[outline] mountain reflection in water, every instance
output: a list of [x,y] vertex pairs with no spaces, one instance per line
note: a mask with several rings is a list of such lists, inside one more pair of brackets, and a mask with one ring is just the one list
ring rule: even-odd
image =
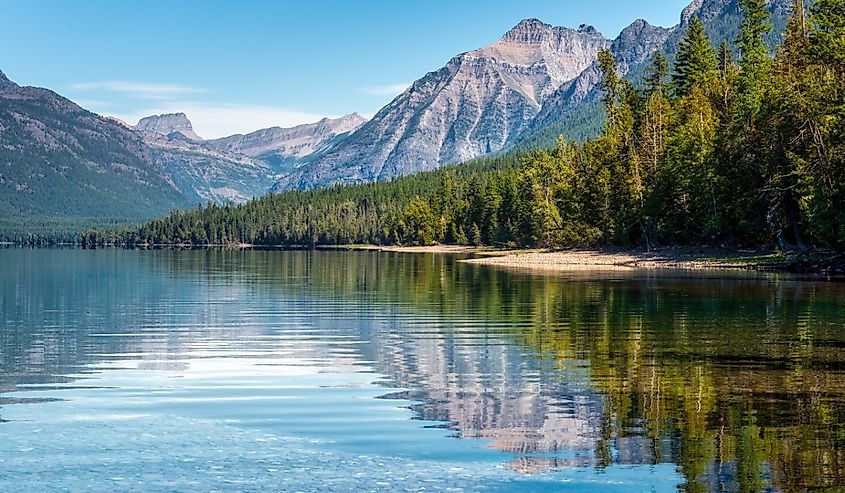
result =
[[[118,367],[128,354],[141,360],[140,371],[178,371],[197,367],[182,356],[185,348],[237,347],[255,341],[300,341],[279,346],[306,366],[339,368],[352,373],[370,367],[387,389],[382,398],[410,401],[416,419],[441,423],[461,439],[482,439],[480,444],[508,454],[501,459],[513,470],[529,475],[569,467],[602,469],[615,465],[676,464],[688,491],[795,491],[845,485],[845,284],[772,275],[655,273],[637,272],[550,274],[526,274],[457,263],[454,257],[367,252],[83,251],[4,251],[0,252],[4,333],[0,363],[4,409],[33,385],[80,384],[77,378],[104,366]],[[161,319],[172,317],[163,331]]]

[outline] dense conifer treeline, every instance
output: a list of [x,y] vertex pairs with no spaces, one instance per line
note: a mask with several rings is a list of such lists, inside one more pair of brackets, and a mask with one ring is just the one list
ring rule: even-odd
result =
[[845,248],[845,0],[817,0],[808,13],[802,0],[796,0],[782,44],[774,52],[768,44],[772,28],[765,0],[742,0],[744,19],[737,42],[737,57],[724,41],[717,50],[698,19],[693,19],[678,49],[673,69],[663,54],[657,54],[643,83],[636,85],[618,75],[616,61],[608,50],[600,54],[605,125],[600,136],[581,144],[560,140],[555,148],[488,159],[382,183],[338,187],[316,191],[293,191],[261,198],[242,206],[210,206],[187,212],[177,212],[133,230],[89,233],[81,239],[87,245],[111,242],[133,245],[154,243],[300,245],[369,243],[384,244],[510,244],[530,246],[704,244],[763,245],[776,243],[783,249],[811,247]]

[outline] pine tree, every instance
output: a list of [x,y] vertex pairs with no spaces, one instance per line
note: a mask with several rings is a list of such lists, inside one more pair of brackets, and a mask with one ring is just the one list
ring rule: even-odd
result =
[[472,223],[470,231],[471,231],[470,235],[472,244],[476,246],[479,246],[483,244],[481,229],[479,227],[476,223]]
[[716,169],[715,154],[719,121],[710,100],[700,88],[693,88],[689,95],[679,100],[676,106],[677,115],[673,127],[672,135],[666,145],[667,164],[666,179],[667,197],[663,212],[668,216],[669,230],[675,243],[713,241],[721,229],[721,215],[718,208],[716,197],[720,185]]
[[603,101],[606,119],[606,130],[614,130],[618,124],[619,116],[619,100],[621,93],[622,79],[619,75],[617,62],[612,52],[607,49],[599,51],[598,58],[600,67],[602,74],[601,88],[603,92]]
[[419,197],[415,197],[410,203],[405,213],[405,222],[407,229],[407,235],[410,240],[416,244],[421,245],[431,245],[435,240],[436,220],[428,202]]
[[811,52],[817,60],[838,65],[840,71],[845,64],[845,0],[817,0],[812,7],[812,27],[809,32],[812,46]]
[[686,36],[680,43],[675,65],[675,72],[672,77],[676,92],[679,96],[687,95],[693,87],[703,88],[714,77],[717,67],[716,55],[702,22],[699,18],[695,17],[690,22]]
[[645,81],[646,85],[647,96],[655,94],[665,95],[666,81],[669,76],[669,72],[668,61],[666,57],[662,52],[658,52],[653,59],[652,63]]
[[719,76],[716,81],[712,86],[712,93],[716,98],[714,102],[722,120],[729,123],[733,118],[732,114],[737,74],[738,70],[733,52],[727,41],[723,41],[720,46],[718,52],[718,66]]
[[741,70],[738,82],[738,94],[740,106],[740,116],[747,126],[760,109],[763,98],[764,87],[771,74],[771,64],[770,51],[766,38],[772,28],[770,20],[771,16],[766,0],[742,0],[741,5],[744,17],[737,40],[737,45],[741,54],[739,66]]
[[718,67],[720,75],[723,79],[727,79],[736,69],[736,61],[732,50],[727,42],[723,40],[718,51]]
[[809,22],[809,54],[815,66],[813,84],[809,85],[811,108],[815,125],[814,133],[817,164],[814,176],[817,185],[814,197],[816,214],[825,237],[829,238],[828,243],[840,250],[845,250],[845,198],[845,0],[817,0],[812,7]]
[[807,55],[809,48],[809,26],[807,21],[806,12],[803,0],[794,0],[790,17],[788,19],[783,42],[779,48],[775,61],[777,66],[777,70],[789,74],[797,70],[805,70],[807,63]]
[[566,183],[566,178],[561,174],[562,170],[553,154],[544,150],[533,153],[527,160],[521,176],[522,188],[526,205],[524,222],[527,227],[528,237],[533,244],[544,246],[552,246],[555,242],[553,236],[561,227],[562,219],[557,204],[559,188]]

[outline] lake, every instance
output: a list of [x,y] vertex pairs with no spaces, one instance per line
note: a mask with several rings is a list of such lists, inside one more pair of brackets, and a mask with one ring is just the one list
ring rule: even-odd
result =
[[773,274],[644,272],[530,274],[459,263],[451,256],[368,252],[41,250],[3,249],[0,253],[0,491],[573,491],[620,492],[801,491],[845,486],[845,284]]

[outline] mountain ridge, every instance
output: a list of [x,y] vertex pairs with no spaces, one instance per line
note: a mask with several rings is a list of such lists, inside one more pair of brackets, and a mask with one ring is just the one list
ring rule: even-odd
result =
[[286,128],[278,126],[262,129],[245,134],[237,134],[207,141],[212,146],[219,149],[244,155],[261,160],[270,166],[277,172],[289,171],[305,160],[316,154],[325,153],[341,140],[359,128],[367,120],[356,112],[336,118],[325,118],[313,123],[308,123]]
[[[591,26],[583,25],[577,29],[551,26],[535,18],[523,19],[494,44],[454,56],[444,67],[426,74],[382,109],[355,133],[332,150],[280,179],[274,187],[274,191],[317,188],[338,183],[357,183],[389,179],[506,151],[526,141],[548,146],[551,128],[565,129],[570,121],[587,126],[586,134],[569,136],[587,137],[598,128],[597,87],[600,77],[597,62],[598,48],[611,48],[622,74],[633,78],[642,72],[658,49],[673,57],[674,49],[693,16],[704,19],[715,45],[722,39],[734,40],[741,18],[737,0],[695,0],[679,14],[679,23],[671,27],[654,26],[642,19],[635,20],[613,40],[607,39]],[[775,28],[772,40],[780,36],[791,4],[790,0],[770,0]],[[594,44],[587,49],[577,41],[588,39]],[[579,68],[576,74],[566,70],[567,64]],[[476,93],[461,89],[470,86],[477,88]],[[550,51],[561,57],[542,57]]]
[[423,171],[497,152],[514,143],[528,127],[547,97],[563,83],[574,78],[583,71],[609,42],[592,27],[584,26],[578,30],[548,25],[536,19],[526,19],[517,24],[496,42],[488,46],[456,55],[444,67],[428,73],[415,82],[336,148],[279,181],[274,190],[290,188],[312,188],[333,183],[353,183],[391,178],[418,171]]
[[169,178],[160,168],[149,162],[148,150],[140,136],[130,129],[86,110],[49,89],[16,85],[3,74],[0,78],[0,199],[0,212],[8,218],[45,216],[150,217],[175,207],[189,206]]

